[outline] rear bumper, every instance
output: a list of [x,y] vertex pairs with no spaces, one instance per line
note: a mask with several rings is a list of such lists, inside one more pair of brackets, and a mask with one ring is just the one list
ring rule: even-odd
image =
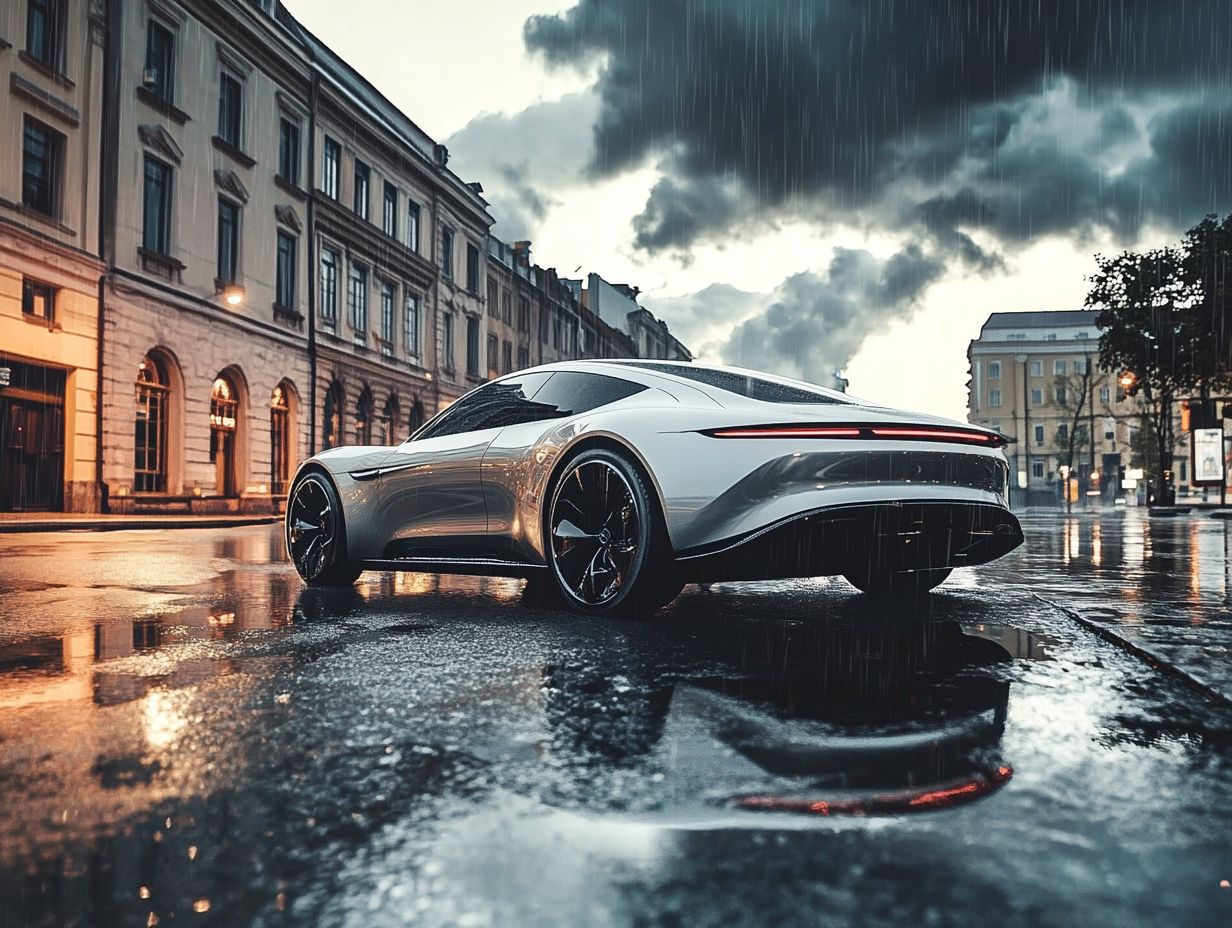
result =
[[994,560],[1019,546],[1024,539],[1017,517],[1000,505],[957,501],[900,501],[844,505],[798,513],[761,529],[699,548],[677,552],[677,562],[686,581],[755,580],[840,574],[871,566],[896,572],[969,566]]

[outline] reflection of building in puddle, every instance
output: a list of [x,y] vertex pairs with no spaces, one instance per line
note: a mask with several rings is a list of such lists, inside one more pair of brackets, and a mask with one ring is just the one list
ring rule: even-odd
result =
[[449,594],[471,594],[510,602],[520,598],[523,582],[516,579],[496,577],[403,572],[366,573],[357,588],[365,600],[398,595]]

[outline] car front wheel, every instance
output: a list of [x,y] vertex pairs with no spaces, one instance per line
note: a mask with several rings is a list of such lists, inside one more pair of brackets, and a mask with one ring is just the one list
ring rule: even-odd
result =
[[288,551],[298,573],[305,582],[314,586],[347,586],[353,584],[362,569],[347,560],[345,531],[340,502],[330,481],[322,474],[311,472],[300,479],[292,490],[286,513],[286,538]]

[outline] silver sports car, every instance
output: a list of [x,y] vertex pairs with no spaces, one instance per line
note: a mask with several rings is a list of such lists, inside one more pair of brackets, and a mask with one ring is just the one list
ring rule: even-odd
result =
[[811,384],[733,368],[632,360],[565,362],[529,369],[485,384],[456,401],[397,447],[352,446],[326,450],[302,464],[292,484],[286,511],[286,542],[302,579],[316,585],[349,585],[366,569],[526,576],[537,589],[556,590],[581,611],[640,613],[670,602],[685,583],[841,575],[862,591],[879,594],[922,593],[941,583],[953,568],[991,561],[1022,543],[1020,524],[1007,507],[1008,473],[1001,434],[953,421],[871,405]]

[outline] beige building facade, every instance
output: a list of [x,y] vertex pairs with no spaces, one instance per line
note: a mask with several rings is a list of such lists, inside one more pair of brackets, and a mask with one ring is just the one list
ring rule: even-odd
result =
[[103,136],[101,74],[104,61],[104,24],[100,7],[83,1],[60,7],[14,2],[0,5],[0,126],[7,128],[0,136],[0,511],[95,511],[100,505],[97,465],[99,289],[104,267],[99,258],[99,162]]

